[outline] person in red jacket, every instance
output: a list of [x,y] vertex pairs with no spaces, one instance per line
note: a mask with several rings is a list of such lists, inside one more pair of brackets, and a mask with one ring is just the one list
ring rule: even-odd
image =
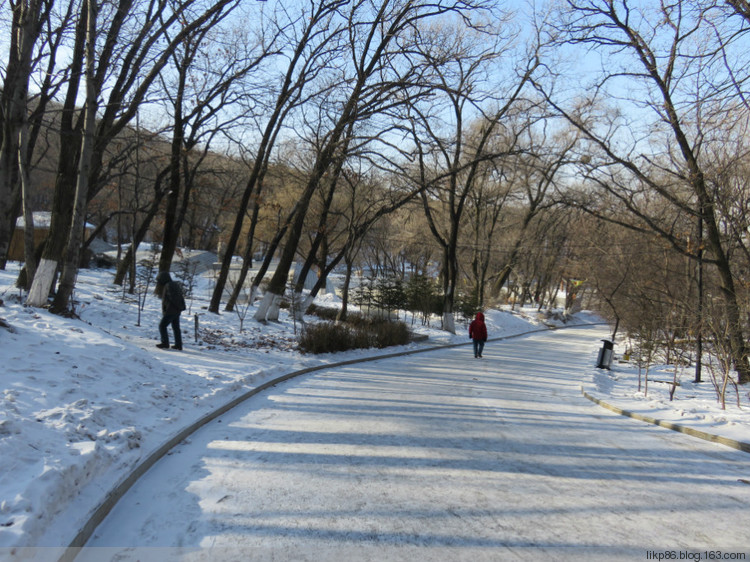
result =
[[484,345],[487,339],[487,328],[484,320],[484,316],[482,312],[478,312],[475,319],[469,324],[469,337],[473,340],[474,352],[475,358],[481,358]]

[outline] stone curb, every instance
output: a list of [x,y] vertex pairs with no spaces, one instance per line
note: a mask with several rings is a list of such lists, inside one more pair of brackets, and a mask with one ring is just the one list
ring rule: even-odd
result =
[[[135,467],[135,469],[106,494],[104,499],[93,512],[86,523],[66,548],[64,554],[59,558],[59,562],[72,562],[100,524],[120,499],[135,483],[147,471],[172,449],[199,429],[255,395],[282,382],[308,373],[362,363],[470,345],[470,341],[466,342],[440,345],[381,355],[360,358],[315,366],[287,373],[266,382],[244,393],[185,427],[149,455]],[[488,339],[488,341],[501,341],[553,330],[596,325],[599,323],[569,324],[562,327],[549,326],[512,335]]]
[[617,407],[591,395],[581,385],[581,391],[584,397],[601,406],[620,415],[624,416],[679,432],[711,442],[716,443],[745,452],[750,454],[750,443],[736,440],[720,436],[678,424],[644,415]]

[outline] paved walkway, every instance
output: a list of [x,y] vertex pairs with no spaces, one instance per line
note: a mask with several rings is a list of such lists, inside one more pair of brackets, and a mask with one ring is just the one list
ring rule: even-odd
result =
[[592,363],[601,336],[597,328],[579,328],[488,344],[483,359],[473,359],[470,346],[345,367],[293,379],[260,395],[205,428],[161,461],[125,496],[98,530],[77,560],[170,560],[511,560],[640,560],[709,558],[709,553],[750,558],[750,486],[738,481],[747,477],[747,454],[613,414],[582,398],[578,381]]

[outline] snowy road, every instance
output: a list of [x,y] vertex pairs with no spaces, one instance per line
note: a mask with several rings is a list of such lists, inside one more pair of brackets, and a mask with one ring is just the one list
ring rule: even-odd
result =
[[579,382],[594,360],[602,329],[576,328],[488,344],[483,359],[474,359],[468,346],[309,374],[273,388],[207,426],[157,464],[122,499],[82,551],[77,561],[126,560],[379,560],[567,560],[750,559],[750,486],[739,481],[750,478],[750,455],[612,414],[581,397]]

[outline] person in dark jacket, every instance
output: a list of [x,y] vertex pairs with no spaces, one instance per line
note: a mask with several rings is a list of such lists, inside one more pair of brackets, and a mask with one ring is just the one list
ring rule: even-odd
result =
[[157,275],[155,292],[162,301],[162,318],[159,325],[161,343],[157,344],[157,347],[163,349],[169,348],[168,326],[171,325],[174,335],[174,344],[172,348],[178,350],[182,350],[182,339],[180,325],[180,316],[182,311],[185,310],[185,302],[181,287],[179,283],[172,280],[169,272],[161,272]]
[[473,340],[474,352],[475,358],[481,358],[484,346],[487,339],[487,328],[484,320],[484,316],[482,312],[478,312],[475,319],[469,324],[469,337]]

